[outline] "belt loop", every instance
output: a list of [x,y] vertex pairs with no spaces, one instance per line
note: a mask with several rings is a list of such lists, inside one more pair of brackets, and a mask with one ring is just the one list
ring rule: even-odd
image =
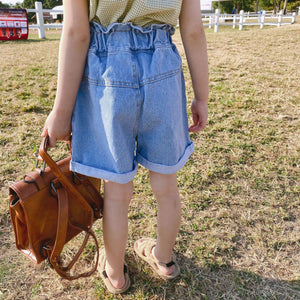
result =
[[136,35],[137,33],[134,27],[133,29],[130,25],[131,28],[130,33],[131,34],[134,45],[134,49],[136,50],[139,49],[139,46]]

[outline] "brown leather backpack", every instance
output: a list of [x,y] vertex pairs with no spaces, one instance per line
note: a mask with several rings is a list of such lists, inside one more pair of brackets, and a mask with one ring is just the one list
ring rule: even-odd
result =
[[[97,239],[92,229],[94,221],[102,217],[103,199],[98,189],[91,182],[88,177],[74,173],[69,170],[70,157],[57,162],[52,159],[47,152],[48,144],[48,137],[43,139],[39,152],[41,159],[49,166],[42,169],[37,168],[33,171],[24,176],[23,180],[16,182],[9,187],[9,207],[12,224],[14,229],[16,245],[19,250],[35,262],[39,263],[48,258],[51,264],[60,276],[70,280],[90,276],[97,268],[99,254]],[[82,253],[88,241],[89,237],[92,237],[96,245],[97,252],[96,263],[90,271],[75,275],[70,275],[70,271]],[[66,267],[62,265],[60,256],[65,244],[71,240],[82,231],[86,232],[84,240],[77,253]]]

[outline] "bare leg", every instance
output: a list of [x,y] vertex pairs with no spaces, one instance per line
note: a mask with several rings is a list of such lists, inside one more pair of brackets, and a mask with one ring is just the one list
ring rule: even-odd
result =
[[[172,252],[179,229],[181,220],[181,203],[178,190],[176,173],[170,174],[163,174],[152,172],[150,172],[150,179],[153,192],[158,202],[158,216],[157,223],[158,227],[157,232],[157,243],[152,252],[154,256],[158,261],[166,263],[170,262],[172,257]],[[174,266],[168,267],[157,265],[163,274],[169,275],[173,273]]]
[[133,191],[133,185],[132,181],[126,184],[120,184],[113,182],[105,181],[104,186],[104,200],[103,223],[103,234],[106,257],[106,272],[112,284],[115,288],[121,288],[125,285],[124,270],[124,258],[128,235],[128,209]]

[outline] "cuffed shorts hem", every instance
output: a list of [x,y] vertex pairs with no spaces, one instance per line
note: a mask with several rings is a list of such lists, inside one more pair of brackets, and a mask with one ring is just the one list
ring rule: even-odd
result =
[[135,175],[137,172],[137,164],[135,164],[134,168],[131,172],[123,173],[121,174],[99,169],[88,166],[72,161],[70,163],[70,170],[74,172],[88,176],[119,183],[124,184],[129,182],[133,180]]
[[149,161],[139,154],[137,154],[136,161],[143,166],[151,171],[152,171],[163,174],[170,174],[175,173],[181,169],[185,164],[193,152],[194,150],[194,144],[192,143],[185,149],[184,153],[179,160],[175,165],[169,165],[171,166],[160,164],[154,163]]

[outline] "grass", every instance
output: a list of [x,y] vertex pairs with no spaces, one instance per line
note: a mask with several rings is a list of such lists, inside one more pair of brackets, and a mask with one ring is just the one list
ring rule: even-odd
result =
[[[16,251],[8,211],[7,186],[34,168],[36,155],[40,140],[40,131],[53,103],[56,89],[56,74],[59,33],[50,32],[45,41],[38,40],[37,35],[30,35],[29,41],[1,43],[1,61],[0,96],[0,162],[0,299],[216,299],[300,299],[300,279],[299,138],[300,63],[297,46],[300,42],[299,23],[279,28],[269,27],[262,30],[253,28],[242,31],[225,29],[216,34],[211,30],[206,30],[209,56],[210,80],[209,125],[201,134],[191,134],[196,150],[184,169],[178,173],[178,177],[182,200],[182,224],[175,249],[182,268],[182,276],[173,283],[163,282],[155,277],[148,267],[137,258],[133,250],[133,241],[142,236],[155,236],[156,205],[150,189],[147,171],[141,167],[135,179],[135,191],[129,214],[129,236],[127,258],[133,285],[125,296],[109,296],[97,275],[71,282],[63,280],[45,263],[35,266]],[[186,61],[183,56],[183,60],[189,103],[192,98],[192,89]],[[102,245],[101,220],[94,225]],[[174,38],[182,56],[183,50],[178,31]]]

